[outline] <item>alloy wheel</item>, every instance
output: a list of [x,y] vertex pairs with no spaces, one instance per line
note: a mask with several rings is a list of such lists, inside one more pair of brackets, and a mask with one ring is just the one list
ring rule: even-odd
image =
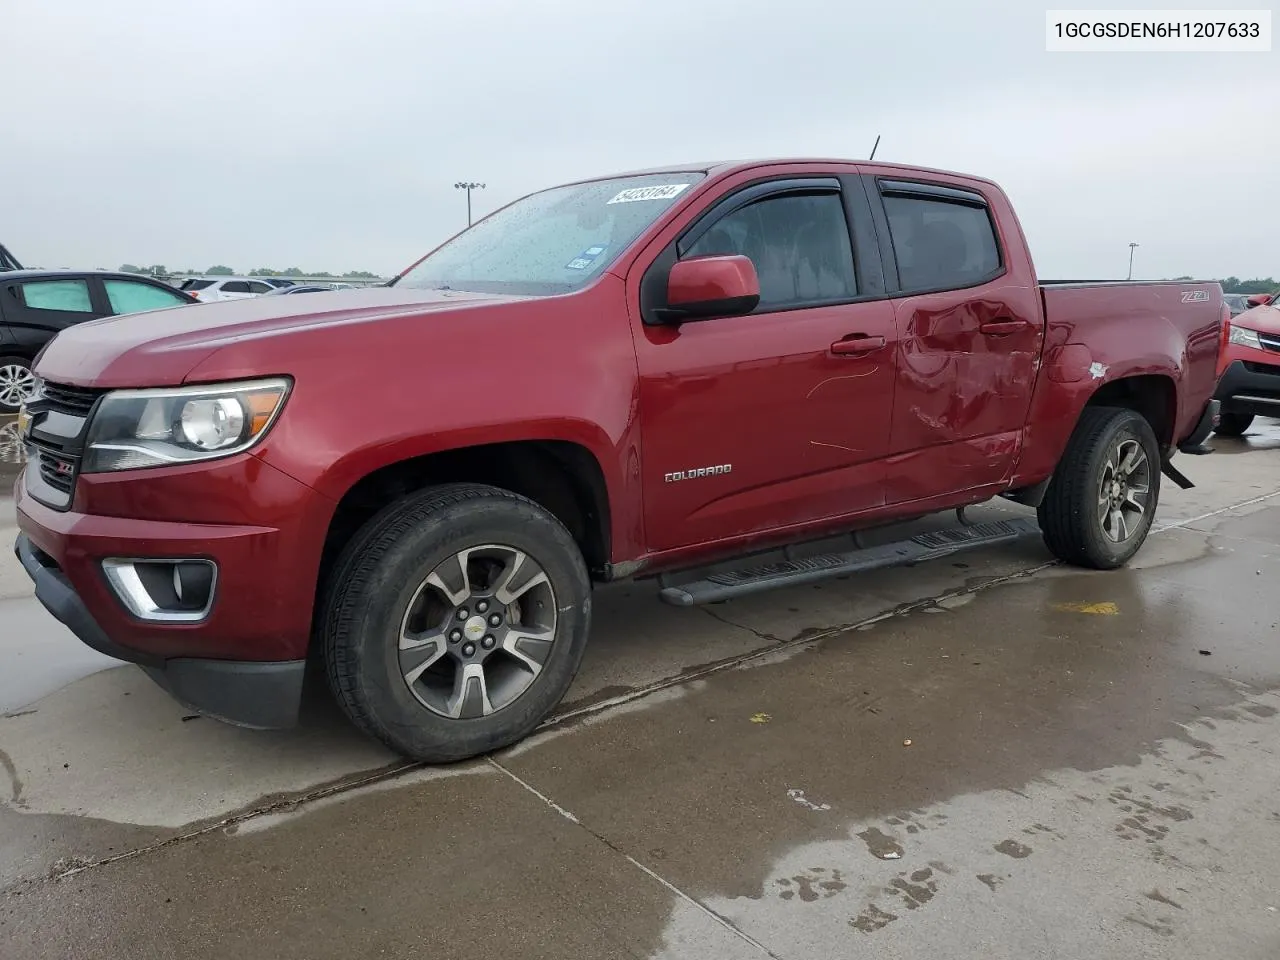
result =
[[11,363],[0,367],[0,405],[16,408],[35,395],[35,377],[29,368],[19,364]]
[[450,720],[483,718],[510,705],[529,689],[547,661],[556,638],[557,608],[554,588],[539,562],[512,546],[489,544],[462,550],[439,564],[415,591],[402,621],[398,646],[398,666],[407,688],[424,707]]
[[1098,496],[1098,518],[1104,536],[1113,543],[1124,543],[1138,531],[1146,515],[1150,497],[1151,467],[1147,454],[1138,440],[1124,437],[1115,445],[1103,467]]

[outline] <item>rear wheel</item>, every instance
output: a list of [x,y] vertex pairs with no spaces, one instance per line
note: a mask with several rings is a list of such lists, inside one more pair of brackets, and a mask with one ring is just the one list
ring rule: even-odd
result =
[[497,488],[459,484],[429,489],[406,497],[369,522],[348,547],[336,567],[326,601],[323,638],[325,663],[332,689],[345,712],[362,730],[410,758],[431,762],[456,761],[505,746],[528,735],[560,701],[577,671],[586,643],[590,619],[590,581],[579,550],[566,528],[534,502]]
[[32,372],[30,362],[24,358],[13,356],[0,356],[0,414],[11,414],[17,412],[22,403],[33,398],[35,389],[35,378]]
[[1075,565],[1098,569],[1113,569],[1122,566],[1138,551],[1148,535],[1158,503],[1161,476],[1159,448],[1150,424],[1140,415],[1128,409],[1089,406],[1083,413],[1037,513],[1046,544],[1057,558]]
[[1218,435],[1228,437],[1242,437],[1255,419],[1253,414],[1229,413],[1221,413],[1219,423],[1213,430]]

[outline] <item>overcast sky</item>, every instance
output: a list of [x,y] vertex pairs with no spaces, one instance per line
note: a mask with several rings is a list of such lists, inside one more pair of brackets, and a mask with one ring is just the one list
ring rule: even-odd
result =
[[465,224],[465,199],[451,185],[461,178],[488,183],[475,197],[478,212],[562,180],[672,162],[791,155],[865,157],[880,133],[878,157],[993,176],[1011,193],[1045,278],[1124,276],[1130,240],[1138,242],[1135,276],[1280,276],[1280,54],[1049,54],[1044,51],[1044,6],[1028,2],[855,4],[844,0],[395,0],[235,0],[168,2],[69,0],[43,4],[0,0],[2,120],[0,130],[0,240],[23,262],[45,266],[116,267],[123,262],[204,269],[212,264],[394,273]]

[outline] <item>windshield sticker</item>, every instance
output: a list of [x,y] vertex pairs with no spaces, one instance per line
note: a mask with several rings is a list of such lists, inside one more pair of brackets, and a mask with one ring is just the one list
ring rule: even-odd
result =
[[690,186],[689,183],[673,184],[625,189],[606,202],[609,204],[652,200],[666,200],[674,198]]
[[597,259],[602,255],[607,248],[604,244],[590,247],[585,250],[578,256],[565,265],[567,269],[580,270],[586,269]]

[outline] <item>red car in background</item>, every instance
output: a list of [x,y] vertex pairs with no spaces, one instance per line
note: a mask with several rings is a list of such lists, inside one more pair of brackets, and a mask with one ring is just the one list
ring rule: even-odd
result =
[[1265,305],[1257,305],[1231,319],[1224,359],[1226,366],[1215,395],[1221,404],[1220,421],[1214,432],[1223,436],[1241,436],[1247,431],[1256,415],[1280,416],[1280,312],[1275,295],[1258,294],[1249,299],[1263,301]]

